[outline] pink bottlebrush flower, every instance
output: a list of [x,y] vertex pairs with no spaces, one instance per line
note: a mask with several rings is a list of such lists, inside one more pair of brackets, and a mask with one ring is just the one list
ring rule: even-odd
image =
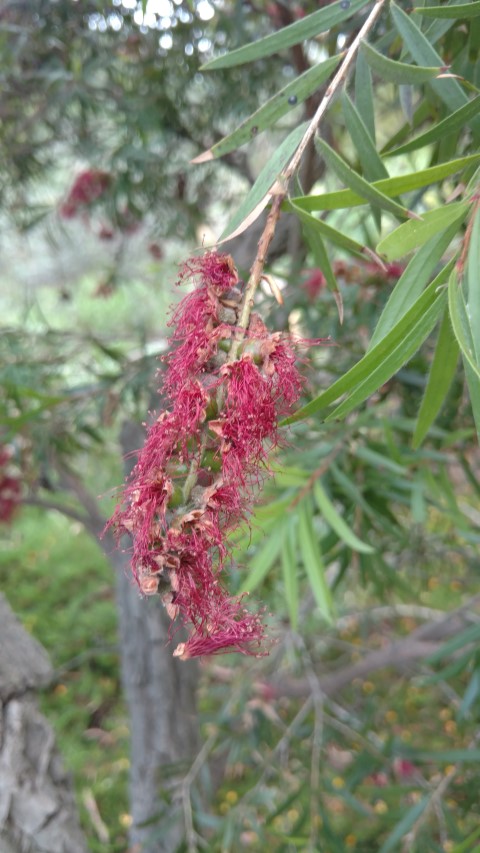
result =
[[5,446],[0,446],[0,522],[9,523],[14,516],[21,502],[21,482],[18,474],[11,462],[13,454],[11,450]]
[[417,769],[413,763],[408,760],[397,757],[393,762],[393,769],[396,776],[400,781],[407,781],[412,779],[417,773]]
[[326,280],[323,272],[319,269],[314,269],[303,283],[302,286],[306,293],[310,302],[314,302],[318,298],[319,294],[323,291],[326,285]]
[[249,655],[261,656],[267,653],[261,649],[264,638],[265,630],[259,614],[252,614],[242,606],[242,598],[224,598],[217,612],[212,615],[208,624],[195,628],[187,642],[178,645],[172,654],[184,660],[200,656],[229,652],[237,652]]
[[263,343],[260,351],[264,359],[263,366],[264,371],[272,378],[272,383],[275,389],[277,409],[278,414],[288,413],[300,397],[303,389],[304,382],[296,366],[296,357],[292,343],[289,339],[279,333],[274,333]]
[[400,278],[404,271],[404,266],[401,264],[393,262],[395,263],[390,263],[386,265],[387,269],[387,274],[388,278],[395,279]]
[[181,269],[179,279],[180,284],[186,279],[191,279],[198,275],[201,287],[210,288],[218,295],[231,288],[238,282],[238,275],[233,260],[229,255],[212,252],[207,252],[201,257],[195,257],[190,259],[184,263]]
[[75,179],[73,184],[68,193],[67,197],[61,206],[60,213],[63,218],[72,218],[77,215],[79,209],[87,207],[103,195],[108,188],[111,182],[111,175],[104,171],[97,169],[89,169],[80,173]]
[[381,282],[393,280],[396,281],[403,273],[404,269],[403,265],[396,262],[387,264],[382,268],[378,265],[374,263],[368,263],[364,265],[364,269],[368,276],[376,281]]
[[229,359],[226,352],[239,331],[237,327],[241,297],[236,269],[230,256],[209,252],[184,264],[178,281],[195,280],[197,288],[183,299],[172,314],[171,353],[166,357],[167,366],[162,392],[168,407],[148,430],[145,444],[110,524],[133,537],[132,570],[143,595],[160,594],[170,616],[191,626],[191,637],[176,649],[175,655],[185,658],[231,650],[256,655],[265,632],[259,614],[252,614],[242,605],[242,598],[229,597],[222,584],[222,574],[230,553],[226,535],[248,519],[257,486],[268,473],[268,454],[279,442],[278,417],[289,412],[302,391],[302,380],[296,369],[293,345],[287,335],[270,334],[259,316],[252,314],[248,328],[241,332],[238,357]]
[[226,339],[231,335],[231,329],[225,324],[218,321],[221,308],[218,297],[224,292],[234,287],[238,279],[231,262],[228,257],[209,252],[202,258],[192,259],[183,266],[179,279],[179,284],[188,278],[197,277],[201,280],[199,286],[179,303],[172,316],[169,325],[175,327],[169,342],[179,344],[167,358],[168,369],[164,384],[168,392],[173,392],[188,375],[197,375],[205,364],[217,350],[218,343],[222,336]]
[[188,443],[194,436],[198,435],[201,424],[205,421],[207,408],[209,401],[209,396],[200,383],[199,381],[187,381],[184,386],[180,388],[174,402],[172,417],[175,427],[179,461],[186,462],[190,459],[192,451],[188,448]]
[[211,421],[209,426],[222,440],[221,446],[222,468],[225,482],[237,482],[245,486],[252,471],[252,465],[256,469],[257,479],[261,479],[261,469],[266,461],[270,447],[278,444],[277,414],[269,380],[261,374],[249,353],[238,360],[224,366],[219,373],[226,379],[226,398],[222,417],[216,421]]

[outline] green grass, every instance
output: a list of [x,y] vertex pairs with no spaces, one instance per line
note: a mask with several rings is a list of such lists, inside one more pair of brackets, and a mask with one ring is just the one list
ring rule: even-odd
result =
[[[128,818],[127,786],[129,762],[129,738],[128,721],[120,688],[116,611],[112,570],[94,541],[84,532],[79,524],[67,520],[57,513],[24,509],[10,529],[2,530],[2,547],[0,557],[0,585],[12,608],[28,630],[47,650],[56,672],[54,681],[40,696],[41,709],[55,729],[65,764],[73,776],[83,824],[90,848],[95,853],[119,853],[126,849]],[[100,841],[82,800],[85,789],[93,794],[102,820],[108,829],[110,842]]]

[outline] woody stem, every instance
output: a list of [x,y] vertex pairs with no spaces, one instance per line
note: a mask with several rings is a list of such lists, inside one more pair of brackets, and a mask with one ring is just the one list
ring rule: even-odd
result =
[[361,44],[376,22],[385,3],[385,0],[376,0],[369,16],[346,52],[343,60],[308,127],[291,160],[283,170],[269,193],[273,200],[264,230],[259,240],[257,254],[253,263],[244,296],[238,326],[239,330],[232,342],[228,358],[229,363],[235,360],[249,323],[250,315],[253,307],[255,294],[261,279],[270,245],[274,236],[277,223],[280,216],[282,204],[287,195],[289,182],[299,165],[304,152],[319,126],[335,95],[344,83]]

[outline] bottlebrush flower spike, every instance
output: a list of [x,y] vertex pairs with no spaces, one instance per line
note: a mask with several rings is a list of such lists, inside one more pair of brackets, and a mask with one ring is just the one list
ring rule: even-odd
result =
[[[196,288],[181,301],[171,317],[170,353],[165,358],[167,366],[162,391],[167,406],[150,428],[122,498],[109,524],[115,527],[119,535],[126,532],[132,536],[132,571],[143,595],[160,594],[169,615],[190,626],[190,637],[173,652],[182,659],[228,651],[261,655],[265,630],[259,614],[248,612],[241,597],[230,597],[223,584],[223,573],[229,558],[228,534],[249,517],[257,487],[269,473],[268,456],[271,449],[279,444],[278,418],[289,413],[301,394],[303,383],[295,365],[294,345],[287,335],[269,332],[258,315],[252,314],[247,330],[238,328],[242,290],[231,256],[208,252],[190,260],[181,269],[179,283],[192,280]],[[236,344],[236,358],[230,356],[232,341]]]
[[0,446],[0,522],[9,523],[12,519],[19,506],[21,499],[21,484],[17,469],[12,465],[12,461],[13,454],[10,448],[6,446]]
[[68,193],[67,197],[61,206],[60,211],[61,216],[67,219],[75,217],[81,209],[86,209],[94,202],[104,195],[111,183],[111,175],[103,170],[91,168],[83,171],[76,177]]

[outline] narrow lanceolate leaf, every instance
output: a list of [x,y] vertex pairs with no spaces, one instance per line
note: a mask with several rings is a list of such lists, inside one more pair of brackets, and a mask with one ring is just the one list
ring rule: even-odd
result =
[[423,441],[441,409],[455,375],[458,360],[459,350],[458,343],[454,335],[448,311],[446,309],[441,324],[435,351],[425,391],[418,415],[412,442],[414,448],[417,449]]
[[314,218],[307,214],[305,215],[309,217],[308,221],[305,216],[300,216],[305,237],[314,257],[316,265],[319,267],[323,274],[329,290],[333,293],[338,309],[340,323],[343,323],[343,301],[327,252],[326,248],[319,230],[309,220]]
[[370,69],[363,53],[360,51],[357,57],[355,72],[355,103],[357,110],[362,117],[371,139],[375,144],[375,116],[374,101],[372,79]]
[[436,297],[433,303],[415,323],[410,327],[403,340],[396,348],[392,350],[382,363],[376,367],[368,377],[325,419],[328,421],[343,418],[374,393],[404,366],[424,342],[435,326],[446,302],[446,293],[442,290]]
[[[416,25],[411,16],[407,15],[398,5],[391,2],[391,12],[393,21],[406,46],[416,63],[427,66],[442,65],[442,59],[432,46],[426,37]],[[457,110],[469,100],[457,80],[451,79],[433,79],[427,82],[442,101],[453,111]],[[480,129],[480,119],[475,119],[474,124],[475,130]]]
[[264,579],[278,558],[282,550],[284,539],[285,527],[283,526],[275,527],[274,531],[256,553],[250,563],[250,570],[241,588],[240,592],[253,591]]
[[213,70],[232,67],[269,56],[315,36],[348,19],[356,12],[366,5],[367,0],[351,0],[348,6],[341,0],[311,14],[276,32],[254,42],[225,54],[214,59],[202,66],[202,70]]
[[478,328],[473,328],[461,282],[459,282],[457,271],[454,268],[450,276],[448,288],[448,296],[450,316],[454,332],[464,359],[470,366],[472,373],[477,377],[477,381],[480,381],[480,362],[477,357],[476,348],[476,343],[479,333]]
[[[458,226],[455,224],[435,235],[412,257],[393,290],[383,310],[372,336],[368,349],[372,349],[391,329],[413,304],[429,281],[436,267],[458,230]],[[452,267],[448,264],[439,274],[435,280],[438,285],[443,284],[448,278]]]
[[[437,182],[480,161],[480,153],[453,160],[416,172],[375,182],[371,185],[387,196],[395,197],[401,194],[416,190]],[[359,194],[350,190],[343,190],[319,195],[294,197],[292,200],[295,204],[307,211],[328,210],[347,208],[367,203],[366,199]]]
[[480,442],[480,380],[476,372],[471,367],[468,361],[463,357],[465,373],[469,392],[470,401],[474,418],[479,444]]
[[441,65],[430,67],[425,67],[417,66],[393,60],[380,53],[369,44],[363,41],[361,49],[370,67],[381,77],[382,81],[393,82],[399,84],[419,84],[436,77],[440,74],[445,71],[445,67]]
[[398,850],[401,840],[414,825],[426,809],[430,802],[430,798],[426,795],[418,802],[408,809],[389,835],[378,852],[381,853],[390,853],[393,851]]
[[451,6],[446,5],[430,6],[419,6],[415,7],[414,11],[425,17],[442,18],[461,20],[475,17],[480,15],[480,4],[479,0],[474,0],[466,4],[459,4]]
[[424,213],[421,220],[412,220],[401,225],[381,240],[377,246],[376,251],[390,261],[401,258],[424,243],[440,231],[455,223],[458,227],[463,221],[469,211],[469,205],[461,202],[456,202]]
[[223,242],[240,234],[256,220],[273,196],[273,192],[279,176],[289,162],[300,142],[309,123],[304,123],[289,134],[263,168],[253,186],[217,242]]
[[351,549],[363,553],[373,553],[375,549],[358,538],[338,512],[319,481],[317,480],[314,485],[314,495],[318,508],[324,519],[337,534],[339,538]]
[[414,90],[412,84],[399,84],[399,98],[402,111],[409,125],[413,126],[415,113],[414,104]]
[[[443,294],[437,292],[437,282],[434,280],[386,336],[355,365],[351,369],[317,397],[290,417],[283,421],[282,425],[293,423],[315,414],[325,408],[345,394],[349,394],[369,380],[372,374],[388,362],[388,368],[382,372],[386,378],[381,378],[380,385],[397,372],[416,350],[412,348],[412,335],[419,346],[431,330],[442,308],[442,304],[438,304]],[[439,306],[434,309],[437,313],[436,317],[428,313],[433,306]],[[407,337],[409,337],[409,351],[404,347]]]
[[375,147],[369,131],[363,121],[358,111],[346,93],[344,93],[342,100],[343,112],[347,129],[355,149],[365,177],[370,183],[376,181],[389,178],[388,172]]
[[193,163],[200,163],[221,157],[245,144],[262,132],[273,125],[296,106],[306,100],[331,74],[342,56],[338,55],[321,63],[310,69],[283,88],[252,115],[247,119],[233,132],[218,142],[211,148],[192,160]]
[[283,209],[295,213],[301,221],[302,225],[306,225],[318,233],[328,241],[350,253],[360,258],[365,258],[365,247],[351,238],[329,225],[325,222],[316,218],[293,202],[297,200],[288,200],[283,203]]
[[469,125],[472,119],[480,115],[480,94],[451,114],[427,131],[419,135],[405,144],[386,152],[384,156],[393,156],[403,154],[420,148],[442,140],[450,134]]
[[468,308],[468,313],[472,329],[477,331],[473,337],[473,342],[476,354],[477,363],[480,363],[480,278],[479,274],[480,252],[480,206],[477,205],[473,215],[473,220],[471,229],[466,263],[464,275],[465,275],[466,296]]
[[350,167],[323,139],[316,138],[315,143],[320,154],[325,161],[346,185],[356,193],[370,203],[388,211],[402,219],[409,218],[411,215],[410,211],[391,199],[373,185],[363,178]]
[[295,532],[295,528],[290,524],[289,529],[285,538],[284,547],[282,551],[282,566],[286,601],[290,622],[292,629],[296,631],[298,624],[298,609],[299,601],[298,582],[297,559],[297,546]]
[[302,559],[317,605],[322,615],[328,622],[332,622],[332,604],[331,593],[325,578],[325,567],[317,538],[312,521],[311,509],[308,501],[303,501],[299,508],[299,525],[298,530],[299,546]]

